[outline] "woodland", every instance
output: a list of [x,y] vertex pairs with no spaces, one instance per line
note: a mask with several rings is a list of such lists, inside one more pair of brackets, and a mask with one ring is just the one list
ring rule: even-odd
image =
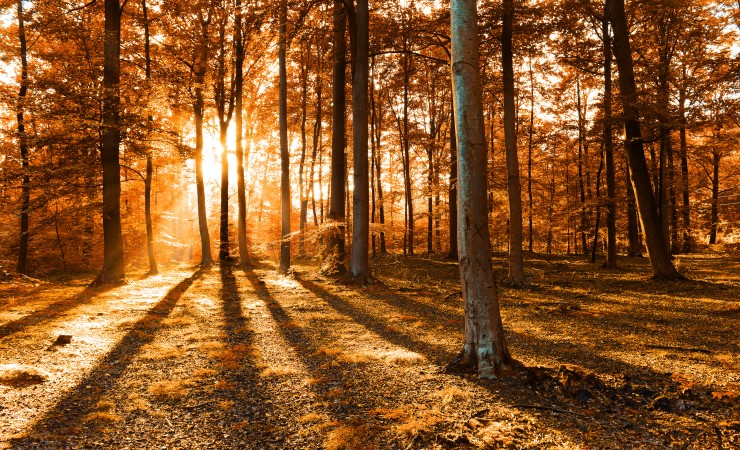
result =
[[740,448],[740,135],[740,3],[710,0],[448,0],[0,0],[0,393],[0,448],[380,448]]

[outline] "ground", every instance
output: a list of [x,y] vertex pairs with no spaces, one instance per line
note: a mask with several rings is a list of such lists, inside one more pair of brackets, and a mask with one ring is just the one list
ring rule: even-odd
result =
[[[230,263],[202,271],[177,267],[156,276],[129,274],[130,284],[109,288],[86,287],[91,276],[45,281],[3,275],[0,279],[0,448],[332,449],[493,448],[677,448],[681,449],[740,448],[740,257],[728,255],[682,255],[675,261],[690,282],[651,282],[647,260],[621,258],[619,269],[607,270],[577,257],[530,255],[526,260],[530,286],[525,289],[499,288],[503,320],[511,353],[525,367],[495,380],[480,380],[473,374],[445,373],[445,366],[461,349],[463,316],[457,264],[438,256],[405,257],[390,255],[373,259],[374,284],[360,289],[320,275],[317,261],[300,260],[291,275],[280,275],[268,260],[245,272]],[[505,274],[502,255],[494,260],[500,280]]]

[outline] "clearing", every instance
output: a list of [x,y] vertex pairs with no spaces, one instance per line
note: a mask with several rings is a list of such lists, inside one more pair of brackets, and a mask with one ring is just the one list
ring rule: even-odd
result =
[[[502,313],[511,352],[527,369],[484,382],[469,374],[445,374],[444,367],[461,348],[463,316],[457,265],[438,256],[383,256],[372,260],[378,283],[366,288],[349,286],[319,275],[317,262],[300,260],[291,276],[279,275],[268,260],[245,272],[228,263],[202,272],[180,267],[150,278],[131,274],[131,284],[109,289],[86,287],[91,277],[49,281],[7,277],[0,281],[0,448],[252,448],[256,449],[565,448],[740,448],[740,259],[737,255],[680,255],[679,268],[693,281],[664,283],[649,281],[647,260],[620,258],[620,269],[605,270],[578,257],[531,255],[525,260],[533,286],[523,290],[499,289]],[[501,254],[493,261],[500,280],[505,262]]]

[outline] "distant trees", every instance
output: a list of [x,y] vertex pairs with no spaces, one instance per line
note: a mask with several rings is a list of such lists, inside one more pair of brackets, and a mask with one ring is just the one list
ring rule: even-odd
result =
[[[302,255],[328,245],[327,272],[370,277],[369,253],[429,251],[457,256],[457,146],[451,94],[449,9],[429,0],[402,3],[380,2],[364,15],[365,2],[338,1],[329,6],[307,0],[268,5],[245,1],[165,0],[158,9],[143,1],[129,3],[119,18],[121,36],[119,82],[114,81],[110,56],[115,33],[104,34],[104,23],[113,11],[101,3],[71,5],[45,1],[1,5],[20,20],[1,24],[5,42],[0,51],[11,77],[2,78],[0,124],[9,138],[0,143],[5,158],[0,161],[0,230],[0,240],[26,273],[61,263],[76,267],[103,266],[111,280],[123,275],[123,263],[112,263],[115,252],[134,265],[148,261],[151,274],[170,259],[212,263],[214,250],[225,259],[233,253],[230,242],[238,242],[240,263],[247,264],[252,241],[255,253],[279,258],[297,244]],[[737,102],[729,93],[739,77],[730,60],[738,32],[712,1],[670,0],[630,6],[631,28],[620,31],[633,46],[634,102],[620,83],[619,97],[611,93],[612,61],[617,55],[617,75],[622,83],[625,60],[610,2],[564,0],[551,4],[480,2],[481,85],[487,178],[485,201],[492,250],[509,254],[509,282],[522,284],[526,271],[523,238],[531,252],[578,253],[614,266],[618,252],[636,256],[646,244],[651,259],[662,258],[655,275],[673,278],[669,254],[734,240],[737,233],[734,180],[740,163],[733,147],[738,135]],[[614,139],[614,129],[631,116],[640,118],[641,150],[635,140]],[[120,246],[103,235],[115,235],[115,179],[120,179]],[[120,170],[116,176],[113,146],[117,129]],[[27,64],[21,62],[23,33],[35,36],[26,44]],[[655,232],[662,236],[667,251],[654,248]],[[526,149],[524,169],[520,170],[516,149]],[[219,227],[219,243],[211,242],[210,231]],[[294,201],[301,214],[289,214]]]

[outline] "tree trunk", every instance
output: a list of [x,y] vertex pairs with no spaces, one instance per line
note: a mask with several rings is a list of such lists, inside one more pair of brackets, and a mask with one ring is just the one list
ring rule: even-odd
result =
[[584,159],[583,155],[585,135],[584,134],[584,119],[582,111],[580,84],[579,77],[576,81],[577,110],[578,122],[578,162],[577,160],[578,174],[579,197],[580,205],[580,232],[583,254],[588,255],[588,248],[586,235],[586,231],[588,227],[587,221],[586,204],[586,198],[583,167],[584,163]]
[[457,161],[457,147],[454,105],[451,112],[450,133],[450,172],[448,197],[449,219],[449,257],[458,260],[458,234],[457,211],[457,199],[458,195],[457,190],[458,168]]
[[640,234],[634,190],[631,182],[629,165],[627,165],[625,172],[626,177],[627,203],[628,240],[628,257],[641,257],[641,247]]
[[20,87],[17,100],[17,121],[18,139],[20,152],[22,173],[21,198],[20,233],[19,254],[17,268],[18,273],[25,274],[27,270],[27,265],[29,230],[30,182],[28,149],[24,118],[25,105],[28,83],[27,45],[25,31],[25,20],[22,0],[18,0],[17,9],[21,67],[21,76]]
[[370,278],[368,255],[369,239],[369,191],[368,168],[368,109],[369,39],[369,15],[368,0],[357,0],[356,9],[356,46],[353,71],[352,97],[353,103],[353,180],[354,184],[353,199],[353,214],[352,255],[350,267],[350,275],[357,284],[365,285]]
[[235,0],[235,79],[235,124],[236,140],[235,153],[237,165],[237,197],[238,205],[237,228],[240,266],[244,268],[250,264],[246,232],[246,215],[247,207],[246,203],[244,155],[243,144],[243,67],[245,56],[242,31],[242,11],[241,0]]
[[202,254],[201,267],[207,267],[212,264],[211,243],[208,227],[206,209],[205,190],[203,176],[203,133],[204,103],[203,88],[208,61],[208,29],[210,21],[210,10],[209,17],[205,19],[200,13],[199,18],[201,29],[201,40],[199,44],[198,53],[194,67],[195,82],[194,93],[194,112],[196,137],[195,160],[198,219]]
[[118,0],[105,0],[104,72],[103,79],[103,124],[101,157],[103,176],[103,208],[104,256],[103,267],[98,279],[104,284],[121,282],[124,278],[123,242],[120,213],[120,201],[121,189],[119,155],[120,135],[119,122],[120,86],[120,30],[121,8]]
[[528,200],[528,249],[531,254],[533,251],[533,205],[532,182],[532,158],[533,146],[534,124],[534,78],[531,57],[530,53],[529,62],[530,88],[530,112],[528,136],[527,182]]
[[301,89],[301,156],[299,164],[299,173],[298,182],[300,207],[299,216],[299,255],[303,256],[305,253],[305,235],[307,216],[307,202],[304,178],[305,165],[307,149],[307,123],[308,71],[308,48],[304,48],[301,57],[301,69],[300,73]]
[[375,162],[375,171],[377,195],[378,207],[378,220],[381,227],[379,234],[380,248],[380,253],[383,254],[387,253],[385,238],[385,233],[383,229],[385,222],[384,196],[383,192],[381,176],[381,165],[382,159],[380,151],[381,147],[382,129],[382,98],[377,104],[377,114],[374,99],[374,84],[371,84],[370,91],[373,96],[372,108],[375,140],[377,147],[374,154]]
[[644,232],[646,244],[654,278],[659,279],[679,279],[683,278],[673,266],[657,212],[656,202],[650,184],[650,180],[644,153],[639,114],[637,106],[637,96],[629,38],[629,34],[623,0],[609,0],[612,26],[614,31],[614,50],[619,72],[620,95],[623,102],[625,130],[625,145],[632,182]]
[[328,216],[332,226],[330,233],[328,258],[323,269],[324,273],[343,274],[346,270],[345,265],[345,206],[346,192],[345,188],[346,168],[345,143],[345,82],[346,49],[345,32],[347,19],[342,0],[335,0],[333,15],[333,55],[334,59],[332,96],[333,100],[331,173],[330,198],[330,208]]
[[[410,166],[410,140],[408,135],[409,121],[408,113],[409,99],[410,67],[410,58],[408,54],[404,52],[403,59],[403,75],[404,79],[403,104],[403,132],[402,147],[404,164],[403,165],[404,177],[405,199],[407,219],[407,237],[406,239],[408,254],[414,255],[414,243],[415,239],[414,234],[414,214],[412,188]],[[407,38],[404,38],[404,51],[406,50],[407,42]]]
[[679,95],[679,113],[680,127],[679,131],[680,147],[681,169],[682,195],[683,205],[682,204],[683,232],[683,252],[691,252],[693,248],[691,233],[690,208],[689,186],[688,153],[686,126],[685,108],[686,94],[685,89],[681,89]]
[[603,112],[604,117],[603,130],[603,140],[606,169],[607,203],[607,214],[606,218],[607,232],[607,251],[605,267],[610,268],[617,268],[616,229],[616,187],[612,132],[612,74],[611,70],[612,62],[611,39],[609,31],[609,9],[608,2],[605,2],[602,24],[602,35],[604,58],[604,79]]
[[457,218],[460,225],[460,269],[465,315],[465,337],[462,352],[450,366],[476,369],[480,378],[494,378],[503,366],[511,363],[512,359],[507,348],[497,298],[496,286],[491,263],[491,253],[486,204],[487,180],[487,157],[483,113],[481,81],[478,67],[479,61],[477,13],[476,2],[472,0],[451,0],[451,11],[452,71],[458,150],[460,205]]
[[227,134],[234,107],[234,80],[232,79],[227,93],[226,82],[227,71],[226,26],[227,18],[221,16],[219,26],[219,50],[217,64],[217,71],[214,92],[219,125],[219,137],[222,150],[221,157],[221,169],[219,239],[219,261],[230,260],[229,212],[229,172],[228,157]]
[[286,57],[287,35],[286,31],[287,17],[287,0],[280,0],[279,47],[279,127],[281,159],[281,237],[279,270],[284,273],[288,272],[290,268],[290,214],[291,210],[290,185],[290,158],[288,146],[287,125],[287,82]]
[[[516,120],[512,45],[514,12],[513,0],[503,0],[502,56],[504,101],[504,128],[507,166],[507,182],[509,201],[509,273],[505,283],[515,287],[525,285],[522,249],[522,220],[521,189],[518,158],[516,144],[515,122]],[[459,126],[460,118],[456,118]],[[457,115],[461,112],[456,108]],[[457,144],[462,145],[462,141]]]
[[719,189],[719,172],[721,156],[720,152],[716,148],[713,152],[713,166],[712,189],[710,227],[709,244],[717,244],[717,239],[718,225],[719,219],[718,215]]

